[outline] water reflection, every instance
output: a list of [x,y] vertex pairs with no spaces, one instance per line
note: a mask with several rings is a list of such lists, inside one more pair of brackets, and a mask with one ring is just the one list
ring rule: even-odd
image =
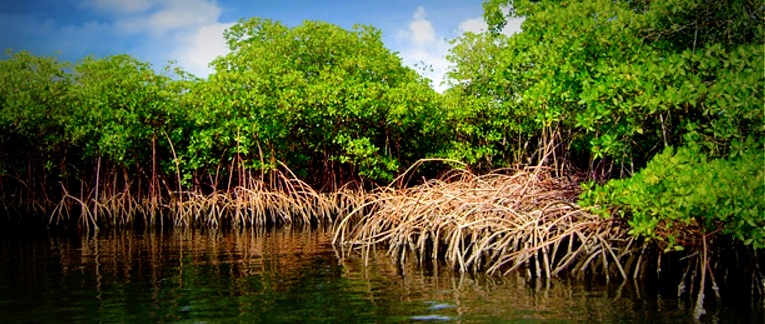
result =
[[[330,246],[331,234],[327,229],[286,228],[274,231],[259,229],[239,231],[189,230],[141,233],[120,232],[100,233],[96,236],[80,236],[4,237],[0,241],[0,311],[4,322],[134,321],[139,322],[344,322],[457,321],[461,322],[556,321],[617,322],[626,321],[681,322],[691,321],[690,306],[674,298],[663,298],[658,289],[647,289],[630,282],[611,284],[561,280],[529,281],[520,276],[493,277],[461,275],[434,264],[407,263],[402,267],[381,251],[370,251],[368,259],[357,252],[338,250]],[[754,307],[716,307],[703,321],[727,320],[763,321],[762,308]]]

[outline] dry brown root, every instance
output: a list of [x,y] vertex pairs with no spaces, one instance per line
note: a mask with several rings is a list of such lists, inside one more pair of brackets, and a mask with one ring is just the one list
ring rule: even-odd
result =
[[366,203],[338,220],[333,243],[363,248],[381,243],[387,245],[389,254],[403,261],[407,253],[412,253],[420,260],[442,258],[462,272],[483,270],[489,273],[507,272],[523,268],[538,277],[554,277],[564,272],[575,275],[590,273],[604,274],[607,278],[614,273],[624,277],[640,268],[641,260],[632,261],[628,269],[622,264],[641,249],[627,233],[627,225],[618,220],[606,220],[582,210],[574,201],[579,189],[565,178],[554,177],[552,171],[544,168],[528,168],[509,173],[495,173],[479,176],[463,170],[454,172],[438,180],[430,181],[415,187],[400,189],[388,187],[367,194]]

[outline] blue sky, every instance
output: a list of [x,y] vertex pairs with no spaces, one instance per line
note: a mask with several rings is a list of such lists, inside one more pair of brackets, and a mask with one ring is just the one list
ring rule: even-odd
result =
[[[275,19],[293,27],[305,20],[322,20],[349,29],[355,24],[372,25],[382,30],[386,47],[399,53],[405,64],[411,66],[422,61],[434,70],[426,74],[438,89],[444,89],[439,85],[448,66],[444,58],[449,48],[448,41],[465,31],[479,31],[483,28],[481,0],[361,1],[344,0],[326,1],[286,0],[277,1],[209,0],[0,0],[0,48],[16,51],[27,50],[36,55],[57,55],[61,60],[76,61],[88,55],[101,56],[125,53],[152,64],[157,69],[164,67],[169,60],[174,60],[186,70],[203,77],[212,71],[206,66],[214,57],[227,53],[222,36],[223,31],[241,18],[259,17]],[[520,22],[509,24],[508,31],[518,30]]]

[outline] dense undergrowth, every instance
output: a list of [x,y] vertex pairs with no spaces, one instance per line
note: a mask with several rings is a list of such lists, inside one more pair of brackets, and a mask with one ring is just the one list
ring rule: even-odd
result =
[[[225,34],[231,52],[211,62],[216,71],[204,80],[171,66],[160,72],[131,56],[89,57],[75,63],[9,50],[0,64],[0,206],[7,221],[31,220],[89,228],[128,226],[132,224],[188,226],[254,226],[324,222],[338,224],[336,241],[362,247],[384,242],[395,256],[412,250],[419,260],[444,258],[459,270],[499,272],[522,267],[537,276],[553,276],[563,271],[628,276],[644,272],[648,250],[658,247],[659,255],[682,255],[703,283],[729,242],[749,257],[753,282],[763,279],[757,259],[765,242],[765,75],[762,68],[765,44],[763,5],[750,1],[524,1],[490,0],[484,3],[488,32],[465,34],[456,39],[450,54],[449,90],[441,94],[383,45],[381,31],[366,25],[347,30],[327,23],[309,21],[292,28],[264,18],[242,20]],[[502,32],[507,20],[523,16],[522,32],[509,36]],[[425,159],[452,159],[446,163],[417,163]]]
[[628,233],[626,224],[617,219],[605,219],[579,208],[574,201],[580,188],[565,177],[555,177],[550,169],[534,168],[498,170],[484,175],[476,175],[465,170],[455,169],[443,177],[417,186],[400,188],[384,187],[367,194],[365,203],[338,220],[334,242],[366,248],[383,242],[390,254],[404,261],[407,255],[412,251],[420,262],[444,259],[454,268],[464,272],[485,271],[489,273],[507,272],[522,269],[538,277],[550,278],[564,273],[582,276],[594,273],[608,277],[615,273],[624,278],[638,275],[644,265],[635,259],[640,246]]

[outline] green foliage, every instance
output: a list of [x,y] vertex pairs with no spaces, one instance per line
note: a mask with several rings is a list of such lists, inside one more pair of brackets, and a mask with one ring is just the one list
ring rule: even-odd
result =
[[730,235],[748,245],[758,248],[765,248],[765,167],[765,157],[761,146],[747,150],[733,158],[721,158],[708,160],[707,156],[696,149],[682,147],[676,150],[669,147],[652,159],[645,169],[626,179],[613,180],[602,186],[584,185],[585,189],[580,198],[580,203],[607,217],[616,214],[629,220],[631,234],[656,240],[668,249],[682,249],[685,244],[698,244],[701,234],[720,233]]
[[645,38],[647,42],[655,42],[655,46],[682,51],[686,49],[703,48],[713,44],[719,44],[727,48],[749,43],[757,43],[762,44],[765,40],[765,29],[762,22],[765,17],[762,4],[751,0],[698,1],[678,0],[656,1],[640,0],[631,2],[631,8],[637,11],[645,11],[645,18],[641,32],[641,36]]
[[65,105],[67,101],[67,96],[66,92],[70,83],[70,78],[66,71],[69,66],[53,57],[42,57],[34,56],[27,52],[13,53],[7,50],[8,59],[0,61],[0,132],[5,145],[12,145],[8,141],[16,141],[19,146],[30,145],[39,151],[53,150],[65,140],[62,127],[65,121]]
[[[11,199],[11,207],[22,213],[48,213],[52,203],[56,203],[67,193],[79,192],[81,202],[103,196],[101,191],[109,190],[112,195],[124,190],[129,198],[131,193],[157,195],[163,166],[171,165],[172,161],[167,134],[180,134],[182,121],[178,101],[183,90],[183,80],[174,81],[168,76],[156,74],[150,65],[126,55],[120,55],[101,58],[85,58],[76,64],[62,63],[51,57],[37,57],[25,52],[15,53],[8,52],[8,59],[0,62],[0,173],[3,189],[0,193],[0,204],[6,205]],[[68,204],[59,207],[69,209]]]
[[308,21],[292,29],[272,20],[254,18],[235,25],[226,34],[231,53],[214,61],[216,73],[207,80],[194,85],[187,99],[195,126],[186,155],[189,169],[215,169],[221,162],[228,163],[239,158],[257,162],[237,166],[260,169],[274,168],[274,160],[283,161],[302,176],[333,177],[334,164],[371,180],[391,180],[402,164],[411,163],[429,150],[427,143],[413,140],[414,136],[430,136],[439,127],[437,97],[426,81],[410,69],[403,67],[400,59],[383,46],[379,30],[365,26],[357,26],[351,32],[327,23]]
[[[212,62],[216,72],[204,80],[192,78],[181,71],[176,77],[156,73],[150,65],[125,55],[85,59],[72,65],[51,58],[8,52],[0,67],[0,176],[17,179],[13,198],[19,192],[47,199],[51,188],[82,192],[83,199],[108,176],[110,191],[127,190],[141,195],[162,185],[167,188],[217,190],[262,176],[282,162],[309,183],[327,189],[352,180],[388,181],[421,157],[442,156],[466,161],[473,169],[488,170],[513,163],[546,162],[545,158],[567,159],[594,171],[594,165],[620,166],[624,175],[648,165],[631,178],[588,187],[582,197],[583,203],[630,218],[633,234],[650,237],[673,249],[693,242],[696,234],[725,233],[760,249],[763,243],[763,148],[765,144],[763,7],[751,1],[523,1],[491,0],[484,2],[488,33],[467,33],[456,40],[448,58],[455,66],[449,73],[452,87],[442,96],[429,87],[429,81],[403,65],[400,58],[383,46],[380,30],[364,25],[348,30],[326,23],[308,21],[292,28],[268,19],[242,20],[225,33],[231,53]],[[521,33],[510,36],[500,34],[509,15],[525,17]],[[616,176],[604,167],[599,172],[604,176]],[[76,179],[66,175],[72,170],[78,172]]]
[[75,65],[73,73],[75,80],[68,93],[72,99],[69,120],[66,125],[72,142],[83,146],[85,158],[100,156],[107,157],[110,161],[123,166],[133,165],[151,159],[152,142],[160,136],[169,122],[176,117],[171,107],[173,92],[168,90],[169,77],[157,75],[148,63],[141,62],[124,54],[101,59],[87,58]]
[[[54,57],[36,57],[27,52],[16,52],[6,51],[7,59],[0,61],[0,201],[7,213],[14,208],[21,208],[28,212],[38,212],[46,196],[38,194],[45,193],[50,180],[57,180],[66,172],[61,170],[60,166],[66,159],[69,140],[66,130],[68,119],[68,88],[71,83],[71,77],[67,72],[69,64],[59,61]],[[5,200],[15,200],[15,206],[8,206]],[[34,197],[39,201],[33,201],[27,197]]]
[[9,52],[0,65],[0,206],[27,206],[26,213],[49,213],[54,207],[61,215],[75,213],[78,203],[82,214],[95,219],[105,209],[135,208],[137,201],[150,201],[149,209],[139,208],[152,223],[157,209],[179,190],[200,193],[258,185],[258,179],[275,186],[268,172],[283,163],[303,180],[322,188],[336,188],[354,180],[391,181],[404,167],[439,150],[446,139],[440,97],[417,72],[403,66],[400,58],[383,46],[380,30],[360,25],[350,31],[324,22],[306,22],[291,29],[277,22],[258,18],[239,22],[225,34],[232,52],[212,62],[217,71],[207,79],[195,78],[179,69],[158,73],[148,64],[127,55],[84,58],[75,64],[57,62],[56,58]]
[[512,73],[522,73],[512,68],[512,63],[515,57],[513,52],[507,50],[514,40],[501,35],[467,33],[454,42],[454,46],[447,58],[455,65],[454,69],[448,72],[448,76],[453,82],[452,86],[446,93],[445,111],[449,128],[454,133],[450,144],[443,153],[447,157],[464,161],[481,170],[488,170],[506,165],[513,162],[526,162],[521,159],[528,156],[529,142],[533,141],[543,125],[535,120],[536,114],[528,110],[520,109],[520,97],[515,95],[524,84],[513,80]]
[[[490,160],[492,165],[517,162],[522,155],[505,143],[525,143],[520,153],[544,150],[552,144],[598,177],[626,176],[645,165],[645,169],[626,179],[609,181],[605,186],[587,185],[580,201],[607,215],[614,213],[629,218],[633,234],[657,240],[670,249],[698,243],[698,235],[723,232],[759,249],[765,244],[763,149],[765,145],[765,77],[762,66],[765,49],[765,34],[762,22],[765,7],[753,1],[712,1],[690,0],[652,1],[526,1],[488,0],[484,4],[488,33],[462,35],[448,58],[455,64],[450,74],[454,86],[447,95],[454,108],[448,109],[458,141],[449,151],[475,165]],[[500,33],[510,17],[524,17],[522,32],[509,37]],[[559,138],[551,135],[550,129],[558,129]],[[623,173],[609,171],[614,166]]]
[[[572,148],[575,155],[589,156],[591,160],[608,160],[623,166],[642,166],[665,145],[698,145],[715,158],[732,154],[731,146],[751,135],[759,142],[765,133],[762,126],[765,77],[762,72],[763,44],[763,7],[746,1],[715,2],[684,0],[662,2],[628,1],[492,1],[484,3],[490,32],[479,35],[467,34],[459,39],[450,57],[456,68],[450,74],[463,107],[468,106],[467,110],[494,112],[497,106],[506,114],[493,113],[487,118],[468,119],[458,123],[457,130],[490,129],[499,123],[508,126],[496,130],[504,135],[521,134],[514,141],[525,142],[536,137],[541,139],[547,127],[559,125],[564,128],[561,148]],[[492,147],[488,154],[514,162],[501,155],[509,149],[498,145],[505,139],[484,131],[471,140],[472,147]],[[506,22],[506,13],[525,17],[522,32],[509,38],[499,33]],[[546,145],[546,140],[538,140],[537,145]]]

